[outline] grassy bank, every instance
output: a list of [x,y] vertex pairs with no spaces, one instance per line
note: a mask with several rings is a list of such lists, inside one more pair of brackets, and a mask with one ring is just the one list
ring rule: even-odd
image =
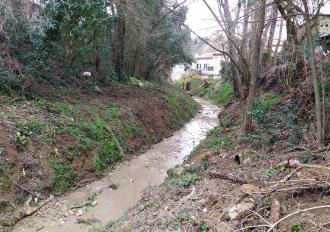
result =
[[209,100],[215,104],[220,106],[224,106],[228,105],[231,101],[233,97],[234,91],[232,85],[229,83],[227,83],[222,80],[210,78],[206,79],[207,80],[209,84],[207,86],[203,86],[202,83],[201,79],[197,78],[193,78],[191,82],[191,93],[195,96],[201,97]]
[[30,191],[45,198],[50,193],[60,194],[67,191],[76,186],[80,186],[97,179],[110,169],[114,168],[117,163],[128,159],[133,155],[146,149],[151,145],[170,135],[196,114],[199,105],[192,100],[190,96],[173,86],[137,85],[128,85],[114,84],[96,91],[72,89],[67,88],[49,92],[48,96],[35,98],[29,100],[15,99],[1,94],[0,99],[1,104],[0,127],[0,195],[6,198],[1,199],[0,212],[3,216],[14,210],[11,203],[18,206],[26,201]]

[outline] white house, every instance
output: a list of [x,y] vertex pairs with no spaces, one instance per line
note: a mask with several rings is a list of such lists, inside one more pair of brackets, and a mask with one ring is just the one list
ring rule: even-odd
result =
[[218,77],[220,76],[221,66],[222,61],[225,61],[225,58],[221,53],[215,52],[211,53],[207,53],[200,55],[196,55],[195,59],[195,63],[193,65],[192,69],[196,71],[202,75],[203,76],[211,76]]

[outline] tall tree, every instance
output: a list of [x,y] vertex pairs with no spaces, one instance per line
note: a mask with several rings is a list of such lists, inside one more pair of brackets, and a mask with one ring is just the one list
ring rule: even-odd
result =
[[320,145],[322,144],[323,137],[322,132],[323,132],[322,127],[322,113],[320,96],[319,87],[319,83],[317,75],[317,71],[314,53],[315,47],[311,28],[311,24],[310,13],[307,1],[306,0],[302,0],[304,7],[304,12],[301,10],[304,16],[305,22],[306,34],[309,50],[309,60],[311,67],[311,72],[313,83],[314,89],[315,103],[316,119],[317,131],[316,136],[317,134],[317,140]]
[[259,64],[259,59],[261,47],[261,41],[265,23],[265,8],[266,0],[258,0],[258,6],[255,20],[256,22],[256,29],[253,33],[252,37],[253,41],[252,46],[252,54],[250,62],[251,73],[251,77],[249,87],[249,92],[248,96],[247,101],[242,129],[243,134],[249,134],[252,130],[252,117],[251,113],[254,105],[255,100],[256,88],[256,84],[260,69]]
[[125,9],[127,6],[127,1],[125,0],[116,1],[117,16],[115,33],[113,58],[114,70],[116,76],[118,80],[124,82],[126,81],[126,77],[124,73],[125,51],[126,26],[126,14]]

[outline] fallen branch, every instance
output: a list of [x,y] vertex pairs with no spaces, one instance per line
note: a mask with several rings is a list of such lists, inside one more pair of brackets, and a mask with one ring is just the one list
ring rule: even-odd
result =
[[302,164],[298,164],[298,166],[302,167],[311,168],[324,169],[330,171],[330,168],[328,167],[322,166],[312,165]]
[[[280,182],[284,182],[288,180],[294,175],[302,169],[302,167],[297,167],[296,169],[282,179]],[[270,193],[274,192],[280,188],[281,187],[281,183],[278,183],[270,187],[269,191],[268,189],[269,193]],[[263,191],[260,192],[264,193]]]
[[251,183],[251,182],[237,176],[235,176],[230,173],[229,174],[223,173],[209,172],[208,175],[212,178],[220,179],[229,180],[235,183],[242,184],[246,184]]
[[302,147],[294,147],[290,149],[285,151],[284,153],[290,153],[296,151],[300,152],[304,151],[302,152],[306,152],[315,153],[313,154],[321,153],[327,151],[329,151],[330,149],[330,144],[329,146],[321,148],[317,150],[310,150],[306,148]]
[[321,206],[318,206],[310,208],[304,209],[299,210],[289,214],[282,218],[277,221],[271,225],[271,226],[267,231],[267,232],[271,232],[277,225],[288,218],[300,213],[314,210],[319,209],[330,208],[330,205],[325,205]]

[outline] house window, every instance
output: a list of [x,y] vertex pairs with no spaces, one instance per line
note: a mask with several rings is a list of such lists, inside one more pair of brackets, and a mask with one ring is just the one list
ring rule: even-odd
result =
[[210,66],[206,69],[209,71],[214,71],[214,67],[212,66]]
[[197,64],[197,70],[200,70],[201,68],[201,64]]
[[204,64],[203,69],[203,70],[207,70],[207,64]]

